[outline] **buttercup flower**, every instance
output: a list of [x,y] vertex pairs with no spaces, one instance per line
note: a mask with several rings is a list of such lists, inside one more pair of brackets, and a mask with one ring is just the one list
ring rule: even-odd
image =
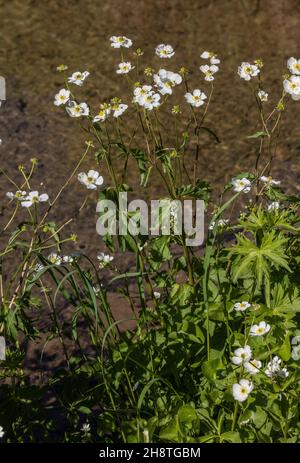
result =
[[239,348],[234,351],[234,355],[231,360],[233,364],[238,365],[240,365],[250,360],[251,358],[252,353],[251,349],[249,345],[247,345],[243,348]]
[[33,191],[28,193],[28,195],[21,199],[22,202],[21,203],[22,207],[30,208],[33,204],[36,204],[40,202],[44,202],[48,201],[49,197],[48,194],[45,193],[41,194],[40,195],[38,191]]
[[284,80],[283,83],[284,90],[285,92],[290,94],[293,100],[299,100],[300,98],[300,76],[293,75],[289,78]]
[[287,66],[290,72],[295,75],[300,75],[300,59],[295,59],[294,57],[290,57],[287,62]]
[[74,261],[74,257],[70,256],[63,256],[62,261],[65,263],[73,263]]
[[262,336],[266,334],[270,331],[270,325],[265,322],[266,321],[262,321],[257,325],[253,325],[250,330],[250,336]]
[[280,185],[281,182],[272,178],[271,176],[267,177],[265,176],[261,176],[259,179],[268,186],[275,185]]
[[0,426],[0,438],[3,438],[5,433],[2,426]]
[[280,203],[277,201],[276,201],[272,202],[272,203],[268,205],[268,211],[273,212],[279,210],[280,207]]
[[251,80],[251,78],[257,76],[260,72],[260,70],[257,65],[253,65],[247,62],[243,62],[238,68],[238,75],[243,79],[247,81]]
[[200,89],[194,89],[192,93],[188,92],[185,94],[185,98],[187,102],[188,103],[192,106],[195,107],[199,107],[203,105],[207,97],[206,96]]
[[261,102],[267,102],[268,100],[268,93],[263,90],[259,90],[257,95],[258,95],[259,98]]
[[99,265],[102,268],[106,266],[115,259],[114,258],[114,257],[109,255],[102,252],[100,252],[97,256],[98,261],[100,262]]
[[57,254],[58,253],[50,253],[52,254],[48,255],[47,259],[51,264],[58,265],[58,266],[61,265],[62,261],[62,257]]
[[251,305],[249,302],[245,301],[241,302],[239,302],[235,303],[234,308],[237,311],[244,311],[248,308],[252,306]]
[[277,356],[275,356],[268,364],[265,373],[268,377],[273,378],[277,377],[286,378],[289,374],[289,373],[286,368],[281,368],[280,364],[282,360]]
[[202,65],[200,66],[200,70],[205,76],[205,80],[208,81],[213,81],[214,79],[214,74],[219,71],[219,67],[213,64],[214,65]]
[[118,69],[116,71],[117,74],[126,74],[128,73],[135,68],[135,66],[131,66],[133,65],[129,62],[122,62],[118,64]]
[[203,59],[210,59],[210,63],[213,64],[218,64],[220,63],[220,59],[218,59],[216,54],[212,52],[206,51],[205,51],[199,56]]
[[166,69],[160,69],[158,73],[153,76],[154,81],[160,93],[164,95],[165,94],[172,94],[172,88],[177,85],[178,85],[182,82],[182,78],[179,74],[169,71],[164,70]]
[[79,104],[75,102],[77,101],[70,101],[66,107],[66,110],[70,117],[75,117],[88,116],[89,114],[89,109],[87,104],[85,103],[81,103]]
[[93,170],[89,170],[88,173],[86,173],[82,172],[78,174],[78,179],[80,183],[84,185],[88,189],[97,189],[97,187],[102,185],[103,183],[103,177],[97,171]]
[[175,53],[171,45],[165,44],[160,44],[156,47],[155,51],[156,55],[160,57],[161,58],[171,58]]
[[107,119],[111,112],[111,105],[106,103],[104,103],[100,105],[100,109],[98,113],[93,119],[93,123],[99,122],[103,122]]
[[251,374],[255,375],[255,374],[259,373],[260,369],[261,369],[262,365],[261,361],[254,359],[253,359],[244,363],[244,366],[247,371]]
[[112,101],[112,105],[111,108],[113,112],[113,117],[117,118],[119,117],[127,110],[128,106],[128,105],[121,103],[121,100],[116,99]]
[[10,199],[15,199],[19,201],[21,201],[25,198],[27,194],[26,191],[17,190],[15,193],[9,192],[6,193],[6,196]]
[[90,74],[88,71],[81,72],[77,71],[78,72],[74,72],[68,79],[68,82],[80,86],[82,86],[84,81]]
[[240,402],[242,402],[246,400],[253,389],[253,383],[250,381],[245,379],[241,379],[238,383],[234,384],[232,388],[232,392],[234,399]]
[[111,38],[110,36],[111,46],[111,47],[116,48],[122,48],[120,47],[129,48],[132,46],[132,40],[124,36],[112,36]]
[[221,228],[224,227],[228,224],[229,220],[230,219],[219,219],[217,222],[213,221],[210,223],[209,228],[211,230],[213,230],[215,226],[216,225]]
[[152,86],[148,85],[144,85],[142,86],[137,86],[134,90],[134,96],[133,101],[137,103],[140,97],[143,97],[149,94],[153,93],[153,91]]
[[44,265],[43,265],[39,263],[37,263],[34,268],[35,273],[37,273],[44,269]]
[[250,192],[251,188],[251,182],[246,178],[240,178],[238,179],[233,179],[232,182],[233,188],[235,192],[239,192],[244,191],[242,192],[246,193]]
[[148,110],[152,110],[155,108],[160,106],[160,100],[161,98],[159,94],[152,91],[147,92],[149,93],[143,93],[136,99],[138,104]]
[[70,95],[70,91],[65,89],[61,89],[55,96],[54,103],[54,105],[59,106],[66,103],[69,99]]

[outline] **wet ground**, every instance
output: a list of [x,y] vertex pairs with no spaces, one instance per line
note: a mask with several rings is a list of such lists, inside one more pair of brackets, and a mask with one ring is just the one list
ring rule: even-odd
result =
[[[0,165],[12,176],[17,175],[17,164],[27,164],[30,158],[37,157],[40,161],[38,174],[35,180],[36,188],[42,181],[50,196],[56,193],[82,152],[86,135],[74,128],[75,122],[53,107],[53,96],[61,86],[61,76],[55,71],[57,64],[66,63],[71,71],[88,69],[91,74],[86,85],[86,99],[92,104],[124,93],[125,85],[124,80],[117,78],[114,72],[118,59],[109,45],[109,37],[114,34],[127,36],[145,50],[145,59],[153,60],[153,49],[159,42],[170,43],[175,48],[174,69],[183,66],[195,70],[192,79],[196,86],[200,83],[197,70],[200,63],[199,56],[203,50],[215,50],[222,60],[221,70],[217,77],[216,87],[207,124],[216,130],[222,142],[218,145],[204,141],[201,145],[199,164],[202,178],[212,182],[216,190],[235,174],[253,168],[257,144],[246,137],[257,130],[255,108],[249,87],[235,74],[240,61],[262,58],[265,63],[264,73],[265,87],[270,96],[270,107],[279,99],[282,87],[282,76],[286,71],[286,59],[291,56],[300,57],[300,0],[192,0],[188,2],[184,0],[67,0],[1,0],[0,4],[1,16],[0,36],[1,40],[0,71],[7,81],[7,101],[0,111],[0,137],[3,141],[0,151]],[[274,165],[273,176],[281,179],[291,192],[299,193],[300,165],[300,128],[299,119],[300,103],[290,101],[281,132],[281,140]],[[86,208],[68,229],[80,237],[74,248],[95,255],[103,246],[95,230],[95,198],[92,194]],[[71,188],[65,192],[53,217],[56,221],[74,214],[86,194],[75,181]],[[5,193],[9,188],[4,177],[0,175],[0,207],[6,202]],[[146,191],[148,196],[161,189],[160,182],[154,178],[152,187]],[[126,268],[129,264],[127,257],[119,253],[115,259]],[[94,167],[93,159],[88,159],[84,167]],[[116,301],[116,311],[121,309]]]

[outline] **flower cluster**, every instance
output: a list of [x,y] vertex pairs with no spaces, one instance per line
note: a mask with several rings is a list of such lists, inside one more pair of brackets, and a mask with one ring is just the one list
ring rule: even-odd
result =
[[286,77],[283,82],[284,91],[289,94],[291,95],[292,99],[296,101],[300,99],[300,60],[298,60],[293,57],[290,57],[287,62],[287,66],[290,72],[291,72],[291,76]]
[[214,79],[214,74],[218,72],[220,67],[216,66],[220,63],[220,59],[218,59],[216,54],[212,52],[206,51],[205,51],[199,56],[203,59],[208,60],[211,62],[209,64],[201,65],[200,67],[200,71],[204,74],[206,82],[207,81],[213,81]]
[[97,114],[93,119],[93,123],[101,123],[108,119],[108,118],[111,114],[115,119],[119,117],[128,109],[128,105],[124,103],[122,103],[121,99],[120,99],[116,97],[109,102],[111,103],[104,103],[100,104],[100,108]]
[[268,364],[265,373],[268,377],[273,378],[278,377],[282,378],[286,378],[289,374],[289,373],[286,368],[282,368],[281,366],[281,362],[282,360],[277,356],[275,356]]
[[182,80],[182,78],[180,74],[165,70],[166,69],[160,69],[157,74],[156,73],[153,77],[154,81],[159,92],[163,95],[170,94],[168,95],[172,94],[172,88],[177,85],[181,84]]
[[145,85],[141,86],[137,86],[134,90],[134,94],[133,101],[142,107],[148,110],[152,110],[160,106],[161,102],[160,104],[161,97],[159,93],[155,93],[152,86],[148,85]]
[[21,206],[27,208],[31,207],[33,204],[37,204],[43,202],[45,202],[49,200],[49,196],[45,193],[41,194],[40,195],[38,191],[32,191],[28,193],[24,191],[19,190],[14,193],[10,192],[5,193],[9,199],[16,199],[16,200],[21,202]]

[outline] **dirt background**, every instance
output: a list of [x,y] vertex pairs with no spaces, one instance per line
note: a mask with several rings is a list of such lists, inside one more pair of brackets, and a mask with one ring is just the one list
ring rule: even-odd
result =
[[[86,135],[74,128],[74,121],[66,116],[53,105],[53,95],[62,87],[61,77],[56,71],[57,64],[66,63],[70,72],[88,69],[91,74],[85,86],[86,98],[93,105],[123,93],[125,81],[117,77],[114,70],[119,58],[109,44],[110,35],[126,35],[145,50],[145,61],[154,65],[153,50],[158,43],[170,43],[176,51],[172,69],[184,66],[193,70],[192,81],[199,85],[199,54],[206,49],[216,51],[222,60],[221,69],[216,80],[216,88],[208,119],[209,125],[216,129],[222,142],[218,145],[204,142],[201,148],[199,172],[204,179],[211,181],[216,189],[235,174],[254,166],[256,144],[245,137],[256,131],[253,100],[247,84],[238,77],[236,71],[240,62],[260,58],[264,60],[265,89],[270,93],[270,108],[280,97],[282,76],[286,71],[286,59],[291,56],[300,57],[300,0],[150,0],[50,0],[1,0],[0,5],[0,36],[1,40],[0,61],[0,72],[7,80],[7,100],[0,110],[0,137],[3,141],[0,151],[0,165],[12,176],[18,175],[17,164],[27,164],[31,157],[37,157],[40,161],[38,173],[35,179],[35,186],[45,190],[53,197],[82,153]],[[300,103],[291,101],[282,131],[282,138],[274,167],[273,176],[282,179],[284,185],[294,192],[299,192],[300,164],[300,130],[299,119]],[[95,254],[103,248],[100,237],[96,233],[95,196],[91,194],[86,208],[70,228],[79,238],[73,249]],[[53,217],[58,220],[73,214],[83,200],[86,191],[75,181],[71,188],[64,193]],[[11,189],[4,177],[0,175],[0,207],[6,204],[5,192]],[[120,253],[116,257],[116,262],[127,268],[130,261]],[[152,188],[157,192],[162,187],[156,179]],[[86,167],[94,167],[93,155],[86,163]]]

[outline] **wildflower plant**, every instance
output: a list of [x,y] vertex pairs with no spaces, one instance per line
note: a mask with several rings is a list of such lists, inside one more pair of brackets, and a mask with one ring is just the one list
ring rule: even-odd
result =
[[[94,103],[84,98],[85,85],[93,85],[93,77],[87,70],[70,72],[66,65],[56,68],[62,77],[61,88],[54,98],[54,107],[89,136],[82,154],[63,185],[55,195],[36,187],[37,160],[32,160],[29,167],[20,166],[17,178],[4,173],[8,186],[5,223],[2,227],[2,236],[7,239],[0,253],[0,336],[2,349],[0,360],[1,389],[0,438],[9,441],[50,440],[57,435],[55,418],[40,406],[40,397],[52,388],[58,397],[56,415],[63,416],[68,425],[58,440],[92,442],[299,442],[299,362],[300,354],[299,317],[300,305],[299,282],[299,199],[283,192],[281,181],[271,177],[281,125],[287,106],[300,98],[299,60],[291,57],[287,63],[289,74],[284,76],[278,97],[266,93],[262,61],[242,62],[237,71],[241,85],[248,85],[256,106],[260,130],[249,136],[249,142],[258,146],[254,171],[239,173],[227,183],[219,196],[198,172],[202,138],[209,143],[220,143],[219,135],[207,124],[206,119],[222,67],[221,61],[215,52],[204,51],[200,54],[198,72],[190,75],[185,68],[176,69],[172,59],[176,51],[169,43],[153,47],[156,68],[142,62],[147,55],[126,36],[111,36],[110,44],[116,56],[115,77],[126,81],[128,93]],[[185,233],[173,234],[178,216],[173,207],[170,233],[154,236],[136,233],[115,236],[108,232],[102,237],[106,250],[93,257],[69,251],[76,237],[67,230],[74,217],[70,216],[61,224],[56,223],[52,214],[65,190],[76,182],[86,196],[80,209],[82,215],[87,200],[106,199],[119,211],[119,193],[134,192],[130,166],[135,163],[141,187],[146,189],[155,176],[161,180],[163,198],[178,202],[204,200],[207,231],[202,250],[187,245]],[[40,309],[46,307],[51,316],[52,326],[46,342],[57,338],[65,355],[63,369],[37,391],[30,386],[23,369],[24,357],[22,338],[37,343],[41,328],[37,320]],[[121,330],[122,320],[116,320],[108,292],[109,288],[117,289],[135,327],[131,330]],[[136,264],[133,270],[120,271],[116,257],[117,253],[129,253]],[[71,307],[71,319],[67,327],[59,315],[60,303]],[[82,347],[82,324],[88,333],[89,350]],[[139,211],[128,211],[126,219],[133,221]],[[89,161],[89,170],[82,171],[82,161]]]

